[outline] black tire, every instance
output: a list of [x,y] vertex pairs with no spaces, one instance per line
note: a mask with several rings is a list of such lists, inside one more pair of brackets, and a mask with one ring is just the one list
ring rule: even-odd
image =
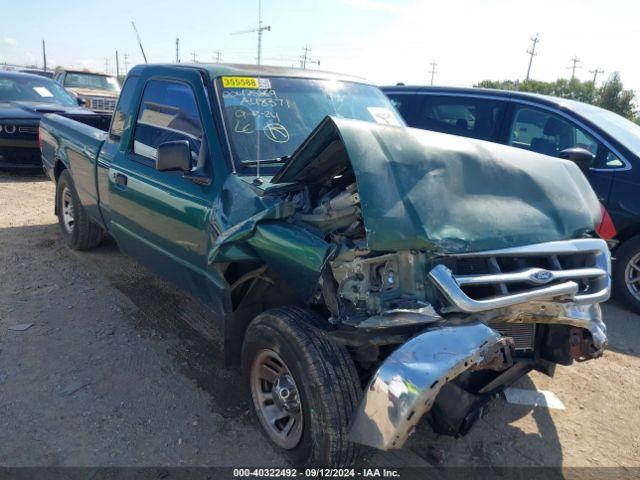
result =
[[[71,176],[66,168],[61,173],[58,179],[56,191],[56,208],[58,220],[63,237],[67,245],[74,250],[85,250],[97,247],[101,243],[104,233],[103,229],[91,221],[80,201]],[[71,203],[72,208],[73,224],[68,227],[64,213],[67,201]],[[66,189],[69,193],[65,194]]]
[[[346,348],[333,342],[322,328],[327,321],[311,311],[295,307],[282,307],[265,312],[256,317],[248,327],[243,344],[242,361],[247,379],[251,385],[250,374],[252,364],[260,352],[267,350],[275,351],[286,364],[298,388],[303,418],[302,436],[295,447],[287,449],[276,446],[295,466],[345,467],[353,465],[364,452],[363,446],[348,441],[349,422],[362,394],[361,384],[353,362]],[[254,400],[254,416],[260,424],[260,415]],[[263,427],[263,433],[275,445]]]
[[[635,286],[638,290],[639,297],[634,296],[631,290],[632,287],[628,286],[626,282],[626,273],[627,267],[634,258],[637,260],[637,257],[640,253],[640,236],[636,236],[622,243],[616,250],[614,255],[615,259],[613,265],[613,293],[614,297],[636,313],[640,313],[640,283],[636,283]],[[637,273],[640,277],[640,272]]]

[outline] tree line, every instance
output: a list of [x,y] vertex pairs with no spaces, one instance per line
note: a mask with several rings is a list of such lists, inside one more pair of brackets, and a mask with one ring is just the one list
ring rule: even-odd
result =
[[619,73],[615,72],[598,88],[593,81],[582,81],[578,79],[559,79],[554,82],[546,82],[534,80],[521,81],[502,80],[504,81],[485,80],[478,83],[475,87],[484,88],[523,91],[576,100],[598,106],[614,112],[628,119],[640,124],[640,114],[635,103],[636,97],[634,91],[625,89]]

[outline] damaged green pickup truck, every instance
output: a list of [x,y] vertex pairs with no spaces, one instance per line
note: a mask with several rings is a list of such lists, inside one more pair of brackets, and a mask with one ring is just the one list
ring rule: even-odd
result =
[[257,418],[268,436],[295,464],[346,465],[356,462],[365,445],[381,449],[401,448],[418,421],[426,415],[436,431],[456,435],[467,432],[491,396],[534,368],[552,376],[555,366],[599,357],[606,346],[606,332],[599,305],[610,295],[610,257],[605,243],[593,232],[600,219],[599,203],[578,167],[572,163],[490,143],[405,128],[382,92],[358,79],[307,71],[231,65],[152,65],[135,67],[127,78],[108,133],[56,115],[47,116],[41,121],[40,138],[45,169],[57,184],[56,207],[62,234],[72,249],[97,247],[105,231],[114,237],[122,251],[179,285],[207,305],[224,335],[225,360],[244,366]]

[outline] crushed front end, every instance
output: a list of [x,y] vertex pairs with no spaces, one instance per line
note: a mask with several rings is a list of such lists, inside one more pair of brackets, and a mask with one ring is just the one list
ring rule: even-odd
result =
[[350,440],[381,449],[400,448],[419,420],[427,414],[435,431],[456,435],[466,433],[490,397],[533,369],[552,375],[556,364],[566,365],[600,356],[606,346],[606,330],[599,305],[610,296],[610,255],[606,244],[594,234],[601,208],[586,179],[574,164],[521,150],[445,135],[327,117],[296,151],[264,190],[277,186],[281,192],[271,207],[265,208],[217,238],[212,263],[251,258],[266,287],[260,301],[267,305],[283,293],[328,318],[327,334],[349,350],[363,382],[364,395],[351,420]]
[[442,317],[435,322],[432,314],[424,317],[425,329],[391,353],[377,369],[370,380],[351,427],[351,440],[381,449],[400,448],[419,420],[429,411],[433,427],[440,433],[458,435],[466,432],[490,397],[534,368],[552,375],[555,364],[570,365],[574,360],[582,361],[601,356],[607,342],[599,302],[605,301],[610,295],[610,256],[605,242],[597,239],[580,239],[472,254],[437,257],[429,262],[426,282],[437,289],[438,300],[434,309]]

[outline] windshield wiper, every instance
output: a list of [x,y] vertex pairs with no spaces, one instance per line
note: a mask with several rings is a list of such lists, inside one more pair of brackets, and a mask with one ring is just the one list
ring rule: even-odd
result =
[[290,157],[286,155],[284,156],[270,159],[256,160],[247,160],[241,161],[242,165],[253,166],[260,164],[267,164],[284,163],[288,161]]

